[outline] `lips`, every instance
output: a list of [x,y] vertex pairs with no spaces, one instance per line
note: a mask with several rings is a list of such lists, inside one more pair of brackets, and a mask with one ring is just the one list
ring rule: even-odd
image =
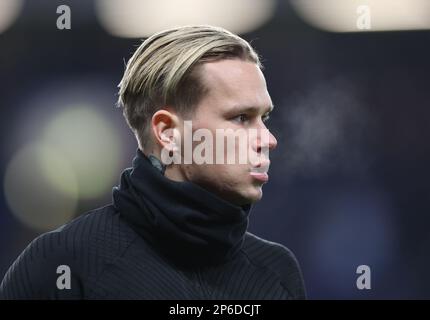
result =
[[259,164],[251,169],[250,175],[255,179],[262,182],[267,182],[269,179],[269,177],[267,173],[269,169],[270,163],[269,159],[268,161],[264,161]]
[[264,183],[268,181],[269,179],[269,177],[267,173],[261,173],[255,172],[251,172],[250,175],[255,179]]

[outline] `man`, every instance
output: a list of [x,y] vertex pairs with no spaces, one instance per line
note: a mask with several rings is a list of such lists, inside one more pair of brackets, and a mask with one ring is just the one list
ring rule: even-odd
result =
[[[119,88],[119,104],[130,127],[136,136],[139,147],[132,167],[122,173],[120,186],[113,189],[113,203],[85,214],[56,230],[40,236],[29,245],[10,268],[0,286],[0,298],[105,299],[301,299],[306,297],[300,268],[293,254],[282,245],[264,240],[246,231],[251,204],[262,198],[262,185],[267,182],[269,161],[267,151],[276,148],[276,140],[264,124],[273,108],[258,56],[245,40],[223,29],[209,26],[186,26],[157,33],[143,42],[129,61]],[[238,130],[257,133],[248,137],[245,150],[236,144],[218,144],[221,139],[239,140]],[[208,140],[204,152],[196,153],[199,139],[193,135],[198,132],[205,132]],[[244,150],[249,154],[245,161],[227,161],[223,156],[242,155]],[[186,133],[190,125],[193,136],[190,141]],[[191,150],[192,158],[186,156],[187,143]],[[210,161],[216,152],[221,161]],[[208,161],[197,160],[193,155],[199,155]]]

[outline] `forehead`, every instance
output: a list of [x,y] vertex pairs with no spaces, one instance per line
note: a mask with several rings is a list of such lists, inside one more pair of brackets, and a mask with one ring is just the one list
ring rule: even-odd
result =
[[264,108],[271,105],[271,101],[270,96],[267,90],[265,78],[259,67],[255,63],[236,59],[227,59],[218,61],[206,63],[202,66],[202,79],[209,90],[206,98],[210,101],[220,103],[220,108],[236,105],[246,105]]

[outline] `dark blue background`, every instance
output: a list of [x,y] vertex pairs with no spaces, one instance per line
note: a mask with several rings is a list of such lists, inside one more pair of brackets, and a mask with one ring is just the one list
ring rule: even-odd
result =
[[[264,187],[264,199],[253,208],[250,224],[250,231],[264,238],[284,244],[295,253],[301,264],[310,298],[430,298],[430,257],[427,245],[430,240],[429,168],[430,156],[430,90],[429,85],[430,63],[430,31],[355,33],[336,34],[315,30],[296,17],[287,2],[280,1],[274,18],[258,30],[241,36],[251,41],[262,56],[269,89],[276,107],[269,125],[278,139],[278,149],[272,154],[271,181]],[[56,83],[92,83],[102,89],[93,93],[93,98],[105,106],[103,112],[117,124],[116,128],[125,152],[122,156],[123,168],[129,166],[137,146],[120,113],[115,107],[117,86],[124,69],[124,59],[128,59],[139,40],[112,37],[101,28],[95,19],[91,1],[27,1],[21,15],[12,27],[0,36],[0,126],[1,130],[0,175],[2,182],[8,161],[20,146],[15,142],[25,124],[21,121],[31,109],[31,97]],[[39,233],[26,227],[13,217],[1,191],[0,198],[0,278],[24,247]],[[60,31],[55,28],[56,9],[61,3],[72,6],[72,30]],[[356,288],[356,267],[362,264],[370,265],[372,272],[372,289],[361,291]],[[79,203],[79,213],[103,205],[111,200],[107,192],[102,198]]]

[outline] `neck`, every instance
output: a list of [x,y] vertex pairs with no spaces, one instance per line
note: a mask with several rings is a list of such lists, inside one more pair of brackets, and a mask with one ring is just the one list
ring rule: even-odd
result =
[[232,258],[240,249],[247,229],[250,206],[236,206],[218,197],[214,194],[189,181],[177,182],[166,178],[152,165],[150,160],[139,150],[133,162],[133,167],[124,171],[121,177],[121,186],[114,188],[113,196],[114,205],[123,217],[136,231],[140,235],[169,258],[184,263],[198,264],[207,263],[215,264]]

